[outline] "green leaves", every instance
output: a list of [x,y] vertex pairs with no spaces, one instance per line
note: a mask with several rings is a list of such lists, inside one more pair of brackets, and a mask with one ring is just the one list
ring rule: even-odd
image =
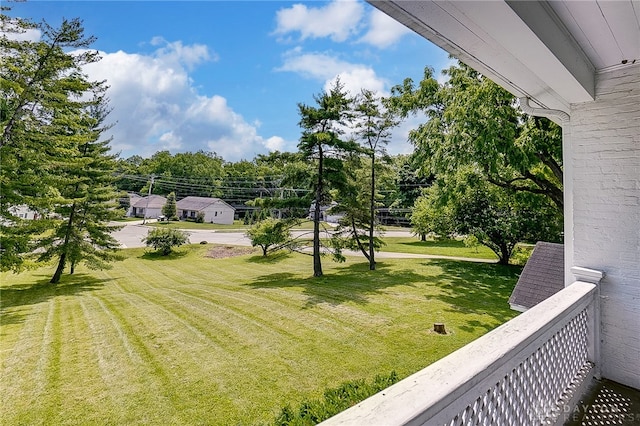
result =
[[392,96],[389,105],[402,115],[420,112],[426,114],[427,120],[410,132],[410,140],[416,147],[416,155],[422,159],[425,174],[454,173],[460,165],[471,165],[481,171],[488,181],[503,188],[545,195],[557,206],[558,211],[562,213],[562,156],[561,129],[549,120],[527,117],[518,110],[515,97],[471,68],[460,63],[445,71],[450,80],[440,85],[433,76],[432,70],[426,68],[424,78],[417,88],[410,79],[392,89]]
[[[116,250],[120,244],[109,234],[116,228],[107,223],[120,215],[114,202],[117,197],[113,184],[114,156],[109,154],[108,141],[99,141],[100,134],[110,126],[103,124],[108,112],[104,84],[87,80],[81,69],[82,65],[99,60],[97,52],[86,50],[95,39],[86,36],[80,19],[64,20],[58,28],[43,22],[39,24],[2,15],[2,31],[19,33],[31,28],[38,28],[42,35],[40,40],[33,42],[7,37],[0,37],[0,53],[3,59],[0,69],[0,81],[2,88],[0,153],[3,163],[0,173],[0,221],[1,269],[18,271],[32,259],[43,262],[58,257],[58,267],[51,282],[58,282],[66,265],[70,263],[72,272],[75,265],[81,261],[93,268],[107,268],[109,262],[118,258]],[[12,211],[17,206],[25,206],[39,214],[37,220],[27,222],[15,217]]]
[[156,251],[160,252],[163,256],[169,255],[172,251],[174,247],[180,246],[189,242],[188,233],[177,229],[169,228],[154,228],[148,232],[147,236],[143,240],[147,246],[153,247]]

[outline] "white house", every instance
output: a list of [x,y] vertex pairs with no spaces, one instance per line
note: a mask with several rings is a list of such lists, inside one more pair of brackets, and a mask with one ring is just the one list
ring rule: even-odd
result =
[[[372,5],[449,52],[519,97],[522,109],[532,115],[549,117],[563,127],[564,207],[564,289],[477,340],[393,386],[327,421],[327,425],[399,424],[553,424],[561,420],[594,377],[602,377],[639,390],[640,379],[640,4],[637,0],[541,1],[369,0]],[[640,419],[640,412],[626,413],[624,404],[617,404],[615,413]]]
[[125,214],[125,216],[130,217],[135,216],[134,211],[134,206],[139,199],[143,198],[139,195],[134,193],[128,193],[127,196],[129,200],[129,206]]
[[24,205],[20,205],[18,206],[10,207],[9,212],[13,215],[18,218],[30,220],[34,220],[39,218],[38,212],[31,210],[28,206]]
[[138,217],[149,218],[156,218],[162,215],[162,207],[166,204],[167,199],[165,197],[157,195],[152,195],[145,197],[141,197],[134,201],[132,198],[132,216]]
[[204,223],[229,224],[233,224],[235,212],[235,208],[218,198],[188,196],[177,202],[178,217],[182,219],[191,219],[195,220],[200,212],[204,215]]

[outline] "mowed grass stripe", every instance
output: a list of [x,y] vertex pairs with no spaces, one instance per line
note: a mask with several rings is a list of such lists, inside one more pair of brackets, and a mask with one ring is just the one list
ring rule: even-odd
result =
[[[39,411],[43,401],[47,404],[48,398],[43,396],[48,384],[48,379],[52,378],[47,371],[52,349],[52,334],[55,305],[54,301],[46,301],[33,306],[31,312],[24,315],[26,319],[20,334],[20,340],[6,360],[1,376],[2,404],[6,407],[15,407],[15,410],[0,410],[0,417],[4,419],[1,424],[29,424],[29,419],[33,419],[34,411]],[[3,315],[10,313],[5,311]],[[4,347],[4,338],[2,342]]]
[[[152,298],[128,292],[120,293],[112,301],[128,312],[127,317],[133,322],[138,336],[151,344],[146,346],[146,351],[158,361],[152,364],[167,366],[165,380],[173,395],[182,395],[178,402],[180,412],[189,421],[205,421],[200,416],[206,414],[207,423],[220,416],[224,418],[237,411],[247,402],[233,397],[237,392],[238,387],[260,387],[258,382],[252,376],[247,384],[244,373],[239,378],[236,372],[248,369],[247,365],[251,359],[251,351],[264,352],[258,348],[251,346],[247,354],[238,349],[248,346],[241,343],[241,333],[226,331],[227,341],[216,334],[222,328],[206,327],[207,318],[203,317],[193,310],[176,309],[175,298],[162,298],[163,294],[157,290],[144,293]],[[206,334],[210,341],[216,343],[215,347],[192,338],[187,338],[177,331],[181,325],[192,331],[192,337],[194,329],[200,330],[199,336]],[[183,316],[190,313],[190,321],[186,322]],[[269,361],[268,356],[261,361],[263,365]],[[229,352],[231,348],[235,348],[234,353]],[[227,391],[219,391],[220,387]],[[190,348],[185,353],[184,348]]]
[[94,346],[92,338],[87,338],[90,334],[90,329],[82,308],[82,299],[87,296],[67,296],[59,298],[60,304],[59,319],[60,331],[59,335],[60,348],[59,369],[59,383],[47,391],[51,393],[58,393],[57,399],[59,406],[49,412],[49,424],[70,425],[93,422],[99,423],[103,415],[94,412],[94,407],[99,407],[103,410],[110,412],[114,407],[111,403],[109,396],[110,389],[106,389],[93,348]]

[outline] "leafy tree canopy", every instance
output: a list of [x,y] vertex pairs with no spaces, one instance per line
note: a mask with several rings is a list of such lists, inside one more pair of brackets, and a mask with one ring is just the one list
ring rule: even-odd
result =
[[423,80],[416,86],[410,78],[392,89],[391,106],[403,116],[419,112],[424,114],[428,120],[410,132],[409,138],[416,148],[416,154],[424,165],[426,174],[452,173],[463,164],[473,165],[490,182],[498,186],[512,190],[544,195],[552,201],[560,213],[563,207],[562,186],[562,136],[560,127],[546,119],[526,116],[518,109],[515,97],[479,73],[459,62],[444,72],[449,79],[441,85],[433,76],[433,70],[426,67]]

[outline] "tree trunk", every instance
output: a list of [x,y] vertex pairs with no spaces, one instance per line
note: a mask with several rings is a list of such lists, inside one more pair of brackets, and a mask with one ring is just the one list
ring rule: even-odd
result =
[[314,276],[318,277],[323,275],[321,262],[320,241],[320,229],[319,225],[321,214],[321,205],[323,189],[323,153],[321,145],[319,148],[319,157],[318,176],[315,201],[313,237],[313,260]]
[[[71,230],[71,227],[74,225],[75,219],[76,204],[74,202],[71,207],[71,211],[67,223],[67,227],[64,241],[61,247],[62,251],[59,260],[58,266],[53,276],[50,281],[50,283],[55,284],[59,282],[63,271],[66,264],[66,258]],[[77,185],[76,188],[77,191]]]
[[369,259],[369,254],[361,242],[357,232],[357,226],[356,226],[354,218],[353,217],[351,221],[352,231],[355,239],[358,246],[358,247],[363,254],[368,261]]
[[55,284],[59,282],[66,263],[66,253],[62,253],[59,259],[58,265],[54,274],[50,281],[50,283]]
[[506,244],[500,244],[500,252],[498,264],[504,265],[508,265],[510,260],[511,252],[507,246]]
[[371,190],[370,199],[370,212],[369,235],[369,270],[375,270],[376,268],[374,253],[374,234],[375,212],[375,150],[371,157],[371,179],[370,192]]
[[422,233],[420,234],[421,238],[421,241],[426,241],[426,233]]

